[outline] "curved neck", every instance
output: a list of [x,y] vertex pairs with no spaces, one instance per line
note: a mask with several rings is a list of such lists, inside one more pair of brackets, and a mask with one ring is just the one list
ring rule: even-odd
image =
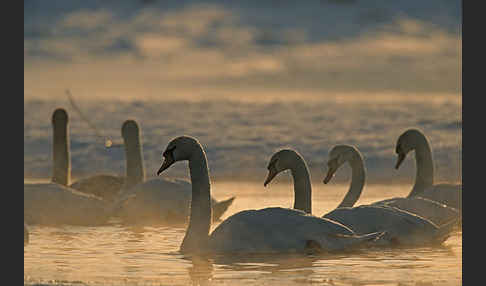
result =
[[53,171],[52,182],[67,186],[70,184],[71,176],[71,166],[69,150],[68,129],[67,123],[61,123],[55,122],[53,125]]
[[421,135],[416,137],[415,138],[415,147],[416,171],[415,182],[411,192],[409,193],[408,197],[417,195],[423,191],[427,188],[433,186],[433,175],[434,171],[432,153],[430,146],[425,136]]
[[192,189],[192,195],[189,224],[183,241],[181,247],[181,252],[189,251],[193,252],[204,251],[207,247],[208,239],[212,216],[212,213],[210,201],[210,182],[209,173],[206,156],[200,144],[197,149],[193,153],[189,160],[189,166]]
[[349,189],[347,193],[340,204],[339,204],[337,208],[344,207],[352,207],[358,200],[360,196],[365,183],[365,178],[366,176],[364,164],[362,157],[358,153],[352,160],[348,161],[351,167],[352,171],[352,177]]
[[126,176],[124,188],[129,188],[145,180],[145,172],[144,167],[142,145],[141,147],[140,139],[138,133],[134,136],[130,136],[124,137],[124,141],[126,161]]
[[310,177],[308,169],[306,164],[303,158],[299,156],[296,156],[293,166],[290,168],[294,183],[294,209],[298,209],[310,214],[312,211],[312,200],[311,202],[312,193]]

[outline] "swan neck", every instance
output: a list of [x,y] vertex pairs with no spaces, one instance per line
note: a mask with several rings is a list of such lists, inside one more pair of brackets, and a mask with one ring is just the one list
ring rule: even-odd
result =
[[297,159],[291,169],[291,173],[293,178],[294,184],[294,209],[302,210],[307,213],[312,213],[312,199],[311,201],[312,194],[311,183],[308,168],[304,160],[299,156],[297,156]]
[[124,140],[125,151],[126,161],[126,178],[124,187],[129,188],[139,183],[142,183],[145,179],[145,171],[144,166],[142,145],[141,142],[140,137],[138,134],[135,136],[127,136]]
[[433,185],[434,170],[432,152],[429,143],[423,134],[422,136],[415,137],[416,139],[415,155],[416,167],[416,171],[415,182],[412,190],[408,196],[409,197],[417,195]]
[[348,161],[351,168],[352,173],[352,177],[349,189],[347,193],[338,207],[338,208],[343,207],[352,207],[358,200],[362,192],[365,182],[366,173],[363,160],[359,155],[352,160]]
[[69,150],[69,137],[68,126],[67,122],[64,123],[54,122],[53,127],[53,172],[52,181],[59,184],[66,186],[70,184],[71,176],[71,166]]
[[192,189],[192,198],[190,208],[190,214],[189,223],[181,248],[182,251],[202,251],[208,246],[208,237],[211,223],[212,215],[210,200],[210,184],[209,171],[207,165],[207,160],[204,151],[200,145],[193,154],[189,160],[189,166]]

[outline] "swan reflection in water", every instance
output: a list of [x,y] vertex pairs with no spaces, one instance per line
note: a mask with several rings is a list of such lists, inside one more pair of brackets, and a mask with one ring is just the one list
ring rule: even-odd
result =
[[[328,254],[278,254],[268,255],[256,254],[248,255],[238,254],[232,255],[222,254],[207,256],[185,256],[181,258],[190,261],[190,266],[186,269],[193,285],[234,285],[263,281],[269,282],[292,281],[297,285],[315,284],[320,285],[368,285],[379,282],[383,277],[378,278],[368,269],[370,261],[376,263],[381,263],[385,260],[389,261],[390,267],[400,269],[419,270],[424,267],[421,262],[426,262],[427,258],[421,258],[416,254],[421,253],[425,254],[430,252],[430,247],[416,248],[416,252],[412,253],[407,257],[402,257],[399,262],[395,262],[397,249],[391,248],[373,248],[365,250],[354,250],[349,253]],[[386,279],[388,285],[435,285],[432,281],[415,281],[410,284],[404,284],[400,281],[389,283],[396,279]],[[448,245],[434,246],[434,251],[447,255],[455,255]]]
[[[297,254],[295,255],[274,255],[270,256],[258,255],[219,255],[214,257],[202,256],[191,256],[183,258],[191,261],[191,266],[187,269],[193,285],[211,285],[211,282],[214,278],[214,270],[221,269],[223,274],[217,278],[220,281],[230,280],[238,284],[243,279],[257,280],[260,275],[267,275],[273,279],[278,279],[279,275],[286,276],[293,275],[307,281],[311,280],[310,276],[315,273],[312,269],[312,264],[320,258],[313,256],[305,256]],[[233,271],[238,272],[228,276],[223,273],[229,271]]]
[[184,257],[184,259],[190,259],[192,264],[187,270],[193,286],[199,286],[211,285],[211,281],[213,277],[213,264],[208,257],[200,256],[194,256],[190,257]]

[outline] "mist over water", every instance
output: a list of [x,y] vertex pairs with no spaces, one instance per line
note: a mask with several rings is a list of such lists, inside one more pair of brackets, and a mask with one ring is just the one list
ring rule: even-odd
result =
[[[412,185],[415,174],[414,153],[410,153],[399,170],[395,170],[396,155],[394,151],[396,140],[403,131],[411,127],[420,128],[428,138],[433,150],[435,173],[435,182],[462,182],[462,103],[459,97],[446,96],[441,98],[423,97],[419,100],[371,98],[352,100],[338,97],[311,101],[256,101],[252,102],[219,100],[189,101],[135,100],[130,101],[106,100],[102,101],[88,100],[78,101],[77,104],[105,138],[100,138],[72,107],[67,99],[52,100],[26,99],[24,105],[24,178],[49,178],[52,173],[52,140],[51,115],[55,108],[63,106],[69,113],[70,144],[73,179],[97,173],[125,174],[125,157],[123,148],[105,148],[105,139],[111,139],[115,144],[122,143],[121,124],[128,119],[136,119],[141,129],[146,173],[148,177],[154,176],[161,163],[162,151],[171,139],[184,134],[197,137],[206,149],[212,179],[239,180],[263,182],[266,175],[266,164],[273,153],[281,148],[290,147],[301,153],[309,165],[312,180],[321,182],[325,175],[329,149],[336,144],[354,144],[364,155],[368,183],[383,183],[398,182]],[[168,170],[166,176],[188,178],[186,163],[181,163]],[[335,181],[344,182],[350,177],[350,168],[346,166],[336,176]],[[286,178],[277,177],[276,182],[289,182]]]

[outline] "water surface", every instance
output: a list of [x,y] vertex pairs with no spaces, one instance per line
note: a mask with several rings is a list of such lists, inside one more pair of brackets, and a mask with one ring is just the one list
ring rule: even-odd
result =
[[[348,253],[320,255],[282,255],[248,256],[186,257],[177,252],[185,232],[185,228],[153,227],[125,227],[113,220],[111,225],[100,227],[81,227],[75,226],[53,227],[30,226],[30,242],[24,249],[24,285],[42,284],[47,285],[279,285],[435,285],[462,285],[462,231],[455,232],[441,246],[406,249],[365,249]],[[242,210],[274,206],[291,207],[293,203],[293,187],[288,183],[272,183],[265,189],[261,183],[215,181],[212,185],[212,195],[218,199],[224,199],[236,194],[237,198],[222,219]],[[348,186],[331,182],[329,185],[313,184],[313,213],[320,216],[336,207],[346,192]],[[364,204],[386,198],[406,195],[411,187],[407,185],[368,185],[357,204]],[[290,174],[280,174],[286,178]],[[27,179],[29,183],[36,181]]]

